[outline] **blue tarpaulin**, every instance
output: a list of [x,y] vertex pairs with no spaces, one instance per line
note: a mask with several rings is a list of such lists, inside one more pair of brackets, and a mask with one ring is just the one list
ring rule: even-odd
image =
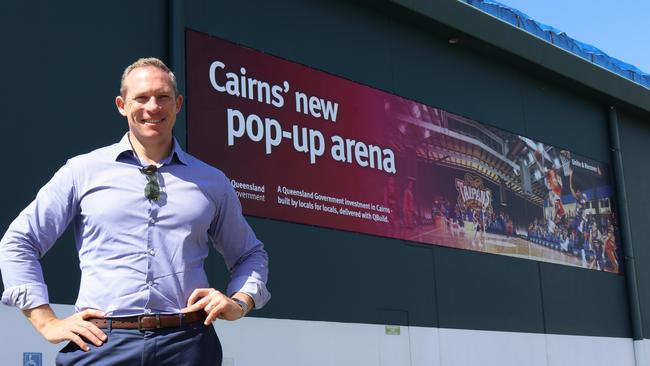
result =
[[515,26],[523,30],[572,53],[586,60],[609,70],[621,76],[650,89],[650,75],[640,70],[636,67],[608,55],[599,49],[591,45],[573,39],[564,32],[555,28],[536,21],[527,15],[518,10],[493,0],[460,0]]

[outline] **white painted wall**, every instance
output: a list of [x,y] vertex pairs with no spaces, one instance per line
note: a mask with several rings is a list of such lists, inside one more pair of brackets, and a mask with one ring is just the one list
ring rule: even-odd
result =
[[[66,343],[55,345],[48,342],[34,329],[19,309],[0,305],[0,324],[4,324],[0,329],[0,365],[15,366],[23,366],[23,352],[39,352],[43,354],[42,365],[54,365],[57,352],[64,347]],[[70,305],[61,305],[53,304],[52,308],[59,317],[67,316],[73,313],[74,307]]]
[[650,366],[650,340],[647,339],[640,340],[634,341],[635,357],[637,365]]
[[[650,366],[650,340],[636,342],[623,338],[576,336],[416,327],[399,327],[400,335],[388,335],[384,325],[251,318],[246,318],[236,322],[217,321],[214,325],[224,348],[224,366],[423,366],[565,366],[635,366],[635,347],[638,354],[646,354],[638,360],[638,366]],[[44,341],[17,309],[0,305],[0,323],[5,325],[0,330],[0,365],[22,365],[23,352],[43,352],[43,365],[53,365],[58,350],[65,344],[53,345]],[[52,305],[58,316],[65,316],[74,312],[71,305]],[[249,344],[256,344],[253,352]]]

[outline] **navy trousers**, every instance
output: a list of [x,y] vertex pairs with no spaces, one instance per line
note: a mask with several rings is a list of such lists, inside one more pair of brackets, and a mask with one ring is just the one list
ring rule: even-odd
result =
[[56,358],[56,365],[63,366],[81,366],[85,365],[102,366],[166,366],[222,366],[222,351],[220,342],[212,326],[206,326],[199,322],[189,326],[148,331],[144,331],[125,329],[105,329],[108,339],[102,346],[97,347],[87,341],[90,351],[84,352],[75,344],[70,342],[59,352]]

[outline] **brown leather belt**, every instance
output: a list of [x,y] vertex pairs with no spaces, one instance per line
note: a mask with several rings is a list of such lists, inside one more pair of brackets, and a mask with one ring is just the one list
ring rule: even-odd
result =
[[128,329],[149,330],[180,327],[205,320],[206,315],[204,311],[196,311],[190,313],[166,315],[145,315],[129,317],[113,318],[92,318],[88,320],[99,328],[104,329],[112,328],[113,329]]

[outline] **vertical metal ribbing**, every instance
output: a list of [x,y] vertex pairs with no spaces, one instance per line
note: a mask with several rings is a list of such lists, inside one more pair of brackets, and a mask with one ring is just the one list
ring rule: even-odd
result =
[[[185,88],[185,9],[185,5],[183,0],[168,0],[168,61],[176,76],[179,91],[182,95]],[[186,142],[187,130],[185,108],[183,107],[177,117],[174,130],[174,134],[177,139],[183,148],[187,149],[187,140]]]

